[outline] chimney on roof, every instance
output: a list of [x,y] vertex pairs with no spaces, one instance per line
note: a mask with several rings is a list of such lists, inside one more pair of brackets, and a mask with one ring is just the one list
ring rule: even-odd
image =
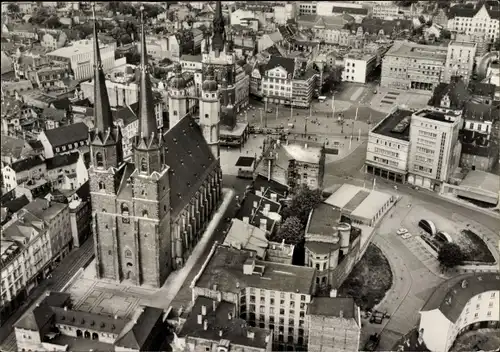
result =
[[216,291],[217,291],[217,286],[218,288],[217,284],[213,284],[213,290]]
[[248,224],[249,224],[249,217],[243,217],[242,219],[243,223]]
[[207,312],[206,309],[208,308],[204,305],[202,305],[201,310],[201,312],[202,316],[206,316]]
[[219,330],[219,337],[222,337],[223,333],[223,330]]
[[217,301],[213,300],[213,310],[215,313],[217,306]]
[[267,219],[260,219],[260,229],[263,231],[267,231]]
[[271,199],[272,200],[276,202],[277,200],[277,195],[275,193],[271,193],[270,197]]
[[247,336],[248,338],[253,340],[255,336],[255,333],[252,331],[247,331]]
[[68,307],[66,306],[64,306],[64,310],[67,311],[68,309]]
[[343,318],[344,317],[344,313],[343,310],[340,310],[339,315],[340,318]]
[[208,321],[205,319],[203,322],[203,329],[206,331],[208,328]]
[[258,206],[258,203],[259,202],[255,201],[253,203],[253,207],[255,210]]
[[233,316],[233,315],[230,311],[228,314],[228,320],[232,320]]
[[198,325],[201,325],[202,323],[202,315],[200,314],[198,315],[197,316],[197,321]]
[[118,316],[116,315],[114,315],[114,319],[117,320],[118,318]]
[[467,289],[468,284],[467,280],[464,279],[461,284],[461,287],[465,289],[466,287]]

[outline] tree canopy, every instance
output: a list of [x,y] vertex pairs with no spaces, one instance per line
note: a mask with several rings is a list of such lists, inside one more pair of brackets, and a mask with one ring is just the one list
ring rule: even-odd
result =
[[317,189],[312,191],[307,185],[299,185],[294,191],[294,195],[290,205],[286,207],[283,211],[283,216],[285,219],[291,216],[296,216],[304,227],[307,223],[310,211],[322,202],[322,197],[321,190]]
[[465,259],[465,256],[461,249],[457,244],[453,243],[447,243],[442,245],[439,251],[438,256],[438,260],[443,268],[448,269],[455,267],[462,264]]
[[30,21],[34,24],[41,25],[45,23],[45,22],[49,17],[49,13],[46,7],[38,7],[33,13],[31,18]]
[[20,12],[20,8],[18,4],[13,3],[9,3],[11,4],[8,4],[7,9],[9,13],[18,13]]
[[289,216],[284,222],[276,233],[269,239],[276,242],[281,242],[284,240],[286,244],[291,244],[296,245],[300,243],[304,240],[304,233],[302,224],[300,218],[293,216]]

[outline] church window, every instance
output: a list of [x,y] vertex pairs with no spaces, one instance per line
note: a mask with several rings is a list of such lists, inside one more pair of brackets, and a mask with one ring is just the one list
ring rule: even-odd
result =
[[177,112],[175,109],[173,112],[174,117],[175,116],[177,116]]
[[205,118],[209,118],[209,114],[205,114]]
[[104,167],[104,165],[102,153],[98,152],[95,155],[96,166],[100,168]]
[[122,203],[121,205],[121,209],[122,215],[128,216],[129,214],[129,209],[126,203]]
[[125,252],[125,257],[128,258],[132,258],[132,252],[128,249],[126,249]]
[[146,217],[147,219],[148,215],[148,211],[147,210],[143,210],[142,213],[142,217]]
[[103,181],[100,181],[99,184],[99,190],[105,190],[105,185]]
[[112,251],[110,250],[108,250],[108,255],[112,255]]
[[141,172],[147,172],[147,163],[145,158],[142,158],[141,161]]

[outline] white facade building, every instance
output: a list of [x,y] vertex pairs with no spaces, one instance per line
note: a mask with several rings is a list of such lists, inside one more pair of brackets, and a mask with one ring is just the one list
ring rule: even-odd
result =
[[342,72],[342,80],[347,82],[366,83],[368,75],[375,69],[377,62],[377,58],[375,54],[366,54],[361,53],[357,54],[348,54],[344,59],[344,69]]
[[499,24],[500,12],[498,6],[496,8],[493,6],[485,4],[478,4],[473,8],[457,8],[456,6],[451,9],[451,15],[448,19],[448,30],[471,35],[476,34],[483,34],[489,42],[494,42],[499,36],[499,31],[500,27]]
[[467,85],[473,72],[474,60],[476,53],[476,44],[474,43],[453,41],[448,44],[448,48],[443,78],[443,82],[450,83],[452,76],[461,76]]
[[420,312],[421,317],[419,329],[426,346],[432,351],[439,352],[447,352],[452,346],[456,338],[465,332],[482,328],[488,328],[493,329],[498,328],[500,317],[500,276],[496,273],[478,273],[469,276],[465,279],[458,282],[447,290],[440,288],[436,289]]
[[283,6],[275,6],[273,7],[274,13],[274,22],[280,25],[284,25],[286,24],[288,20],[294,19],[296,17],[297,9],[296,2],[290,2],[292,3],[288,3],[281,5]]
[[[81,40],[71,43],[72,45],[58,49],[47,54],[47,57],[52,60],[58,62],[66,62],[73,72],[75,80],[83,80],[93,78],[93,69],[94,61],[93,44],[93,40]],[[105,72],[113,68],[115,61],[115,54],[113,46],[100,44],[100,51],[103,68]]]
[[460,159],[461,145],[458,139],[458,134],[462,121],[461,112],[453,111],[445,109],[433,108],[419,110],[411,116],[410,135],[410,139],[411,143],[410,147],[409,170],[408,183],[432,189],[447,181],[451,174],[458,165]]
[[387,4],[382,4],[385,2],[383,1],[379,3],[375,3],[372,9],[372,16],[375,17],[383,19],[396,19],[404,16],[399,14],[399,7],[393,3]]

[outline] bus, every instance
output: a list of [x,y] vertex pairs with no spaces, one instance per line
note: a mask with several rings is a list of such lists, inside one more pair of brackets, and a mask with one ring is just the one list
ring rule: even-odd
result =
[[328,98],[325,96],[319,96],[318,99],[319,102],[323,102]]

